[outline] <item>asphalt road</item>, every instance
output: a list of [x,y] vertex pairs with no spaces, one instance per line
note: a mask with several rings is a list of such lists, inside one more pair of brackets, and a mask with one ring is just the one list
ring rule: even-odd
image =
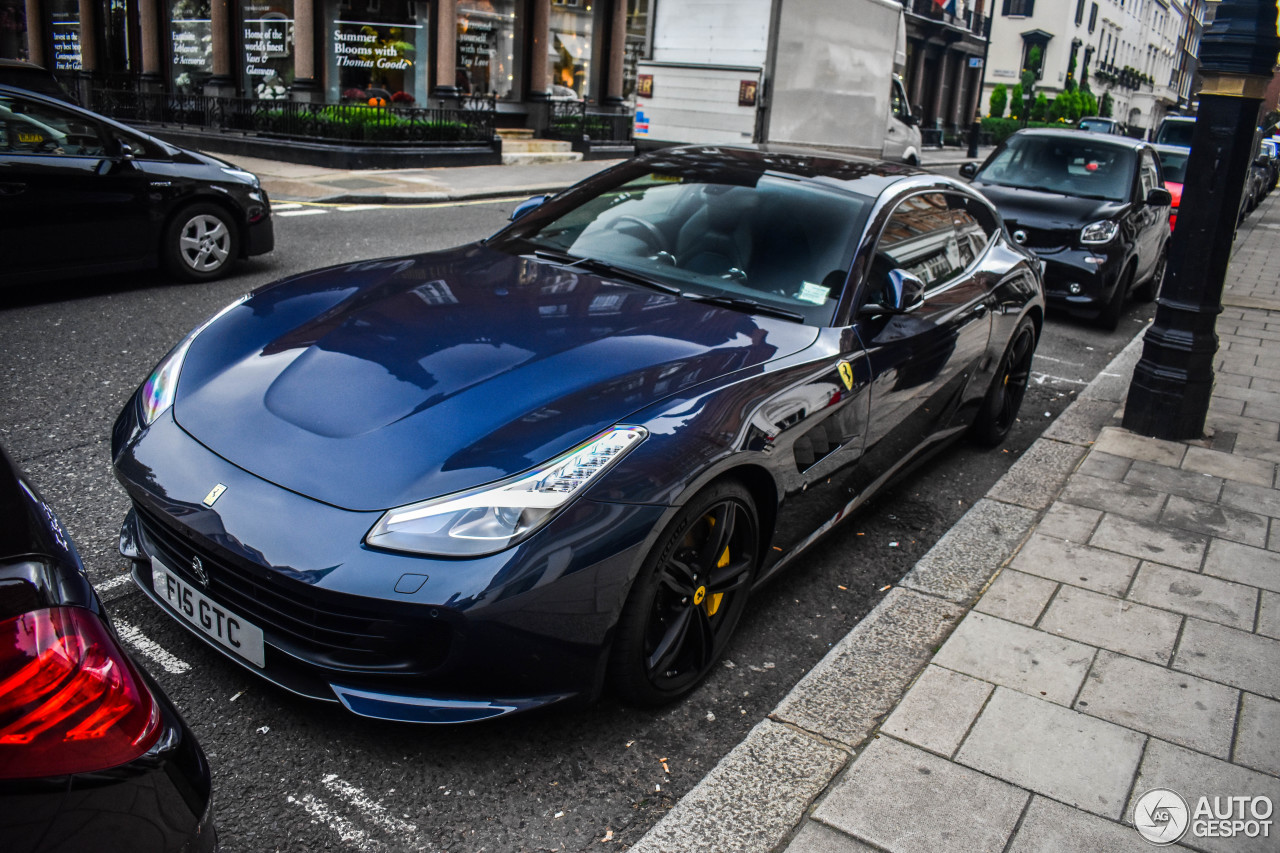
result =
[[586,710],[548,713],[458,729],[412,727],[363,720],[332,706],[302,701],[251,677],[193,639],[124,581],[125,562],[115,551],[116,532],[128,506],[109,469],[108,432],[116,414],[157,360],[191,327],[246,290],[293,272],[333,263],[451,246],[484,235],[502,224],[512,202],[400,208],[294,207],[277,211],[278,251],[248,263],[230,280],[207,285],[171,285],[159,274],[102,278],[0,293],[0,439],[59,511],[136,655],[183,710],[209,754],[215,776],[215,808],[225,852],[280,850],[582,850],[633,843],[731,749],[988,488],[1147,321],[1152,307],[1131,305],[1119,332],[1107,335],[1082,323],[1054,318],[1047,324],[1020,422],[1007,443],[990,452],[959,445],[887,491],[799,559],[787,573],[753,600],[723,666],[688,700],[657,712],[633,710],[608,699]]

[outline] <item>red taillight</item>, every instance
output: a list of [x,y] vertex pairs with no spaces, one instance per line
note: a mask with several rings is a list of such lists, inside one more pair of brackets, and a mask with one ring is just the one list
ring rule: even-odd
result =
[[145,753],[159,737],[159,708],[143,680],[96,614],[79,607],[58,607],[34,611],[0,622],[0,778],[26,778],[96,771],[126,763]]

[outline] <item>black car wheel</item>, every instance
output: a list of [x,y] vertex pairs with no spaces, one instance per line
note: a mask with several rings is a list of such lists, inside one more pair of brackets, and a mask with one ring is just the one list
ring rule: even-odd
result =
[[1166,272],[1168,249],[1167,245],[1162,250],[1153,273],[1149,280],[1134,290],[1135,298],[1141,302],[1147,303],[1153,301],[1158,295]]
[[236,225],[225,209],[213,204],[197,204],[181,210],[170,223],[166,233],[163,254],[165,265],[171,273],[187,281],[208,281],[225,274],[238,255],[239,245]]
[[1107,303],[1099,314],[1097,320],[1099,327],[1107,331],[1114,331],[1118,328],[1123,312],[1134,274],[1134,269],[1131,265],[1122,275]]
[[988,447],[995,446],[1005,439],[1015,422],[1029,383],[1032,361],[1037,341],[1035,325],[1030,318],[1024,318],[1019,324],[1001,361],[998,370],[985,398],[981,409],[971,428],[971,435],[978,444]]
[[737,482],[725,481],[700,492],[676,515],[647,557],[624,608],[612,650],[611,679],[616,693],[630,703],[653,707],[680,698],[693,690],[723,653],[743,611],[759,557],[758,517],[750,494]]

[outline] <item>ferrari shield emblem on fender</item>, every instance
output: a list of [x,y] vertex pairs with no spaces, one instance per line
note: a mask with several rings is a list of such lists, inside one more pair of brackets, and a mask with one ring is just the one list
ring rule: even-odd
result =
[[838,372],[847,390],[852,390],[853,382],[853,372],[851,364],[845,360],[838,363]]
[[202,502],[207,507],[212,507],[222,494],[225,492],[228,487],[218,482],[205,497]]

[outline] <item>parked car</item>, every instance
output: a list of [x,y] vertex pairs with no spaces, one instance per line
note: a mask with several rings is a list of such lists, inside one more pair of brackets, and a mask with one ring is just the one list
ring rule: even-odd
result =
[[0,84],[0,233],[0,285],[93,273],[126,271],[163,264],[171,274],[188,281],[211,280],[227,273],[237,259],[272,251],[274,241],[269,201],[256,176],[222,160],[174,146],[86,110],[28,90]]
[[216,847],[209,766],[190,729],[164,693],[124,651],[109,618],[86,577],[79,555],[54,511],[0,447],[0,683],[0,833],[6,853],[87,850],[128,853],[213,851]]
[[170,616],[232,661],[290,690],[367,716],[421,722],[462,722],[596,695],[607,685],[629,702],[653,706],[688,694],[720,659],[752,591],[894,475],[961,433],[990,446],[1008,435],[1025,391],[1044,306],[1038,261],[1008,240],[995,209],[963,183],[905,166],[815,152],[714,146],[665,150],[620,164],[550,199],[528,200],[508,227],[486,240],[446,251],[348,264],[286,279],[236,301],[181,340],[122,411],[111,439],[115,472],[132,501],[120,542],[140,587]]
[[1163,277],[1170,233],[1168,220],[1171,195],[1163,185],[1153,148],[1144,142],[1118,137],[1081,134],[1072,130],[1036,129],[1018,131],[1001,144],[979,168],[969,164],[961,171],[1000,211],[1015,241],[1034,251],[1045,262],[1045,287],[1050,304],[1071,314],[1095,318],[1103,328],[1116,329],[1129,292],[1146,302],[1155,298]]
[[1194,116],[1167,116],[1161,121],[1154,140],[1155,144],[1162,145],[1177,146],[1185,148],[1191,148],[1196,120]]
[[1185,180],[1187,162],[1190,155],[1189,149],[1171,145],[1153,145],[1152,147],[1160,164],[1165,187],[1169,190],[1171,197],[1171,205],[1169,218],[1170,232],[1176,227],[1176,222]]
[[1118,121],[1112,118],[1089,116],[1080,119],[1077,125],[1077,129],[1106,134],[1125,136],[1124,126]]
[[0,85],[18,87],[70,103],[76,103],[75,99],[49,70],[39,65],[20,60],[0,59]]

